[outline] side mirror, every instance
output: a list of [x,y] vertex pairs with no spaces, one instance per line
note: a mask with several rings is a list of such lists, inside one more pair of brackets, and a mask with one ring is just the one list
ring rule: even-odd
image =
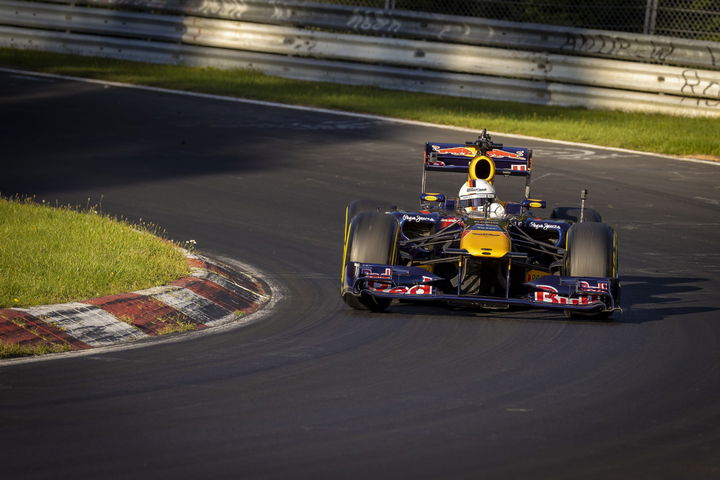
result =
[[446,198],[444,194],[436,193],[421,193],[420,198],[422,204],[432,203],[436,203],[440,204],[445,202]]
[[525,199],[521,202],[521,206],[524,208],[546,208],[546,201],[537,199]]

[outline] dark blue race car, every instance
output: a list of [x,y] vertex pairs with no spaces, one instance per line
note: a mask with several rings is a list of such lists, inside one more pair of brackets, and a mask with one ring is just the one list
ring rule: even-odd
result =
[[[402,210],[366,200],[353,201],[346,209],[341,290],[342,299],[352,308],[379,311],[387,309],[393,300],[445,302],[450,305],[484,309],[504,309],[512,307],[534,307],[563,310],[569,316],[608,317],[619,308],[620,287],[617,270],[617,238],[614,230],[602,221],[599,212],[584,207],[586,191],[581,192],[581,207],[556,207],[548,218],[538,219],[530,209],[545,208],[545,201],[531,198],[532,151],[526,148],[508,147],[493,142],[484,129],[476,141],[463,144],[429,142],[425,145],[420,206],[417,210]],[[463,174],[466,180],[457,197],[426,191],[428,172],[454,172]],[[524,197],[518,202],[500,202],[495,196],[495,181],[502,177],[524,177]]]

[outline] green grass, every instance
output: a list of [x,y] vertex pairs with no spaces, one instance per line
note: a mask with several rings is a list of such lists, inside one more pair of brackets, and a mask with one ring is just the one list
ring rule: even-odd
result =
[[0,358],[8,358],[39,355],[64,352],[72,350],[71,346],[67,344],[55,344],[21,345],[0,341]]
[[192,322],[183,320],[183,319],[176,315],[171,315],[158,319],[162,321],[165,325],[157,331],[158,335],[162,335],[180,332],[193,331],[198,329],[198,325]]
[[0,65],[30,70],[192,91],[382,115],[471,128],[587,143],[674,155],[720,158],[720,119],[692,118],[654,114],[641,114],[573,108],[538,106],[509,102],[494,101],[395,91],[369,87],[361,87],[283,79],[247,70],[228,70],[152,64],[11,49],[0,49]]
[[0,308],[19,307],[67,302],[147,288],[168,283],[190,273],[184,257],[175,245],[156,236],[152,226],[134,226],[122,221],[114,220],[91,207],[82,211],[67,207],[56,208],[26,200],[0,198],[0,303]]

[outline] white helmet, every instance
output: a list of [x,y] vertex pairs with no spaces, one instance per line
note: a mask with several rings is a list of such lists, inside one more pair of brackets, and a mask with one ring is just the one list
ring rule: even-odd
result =
[[484,212],[487,206],[493,203],[495,199],[495,191],[493,187],[489,182],[479,179],[474,180],[468,180],[461,188],[459,194],[459,208],[464,209],[465,213],[478,212]]

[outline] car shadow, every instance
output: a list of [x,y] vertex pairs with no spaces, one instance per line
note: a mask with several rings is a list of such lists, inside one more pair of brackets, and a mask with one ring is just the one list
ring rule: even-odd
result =
[[623,313],[618,319],[625,323],[641,323],[664,320],[672,316],[713,312],[720,309],[714,306],[691,306],[685,305],[689,302],[687,294],[704,290],[701,284],[710,280],[706,278],[694,277],[665,277],[643,276],[621,276],[622,296],[621,304],[623,308]]

